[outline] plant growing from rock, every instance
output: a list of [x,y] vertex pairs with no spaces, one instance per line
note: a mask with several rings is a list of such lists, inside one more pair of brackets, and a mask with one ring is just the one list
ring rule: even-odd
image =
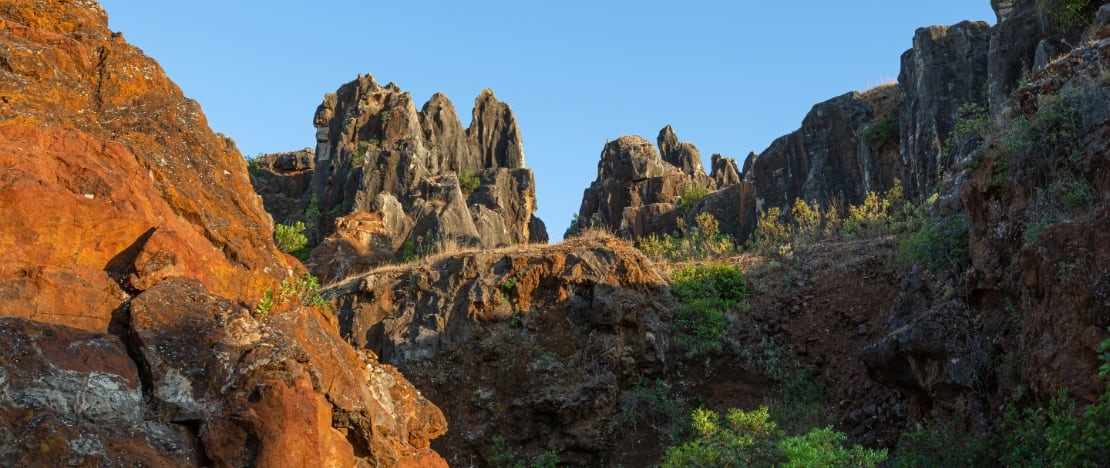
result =
[[861,135],[861,139],[868,144],[881,149],[893,145],[897,145],[900,137],[898,116],[896,112],[890,112],[872,123]]
[[303,261],[307,256],[305,250],[308,240],[304,233],[307,228],[303,222],[298,221],[292,225],[275,224],[275,241],[278,249],[282,252],[293,255]]
[[708,194],[708,190],[700,187],[692,187],[683,191],[678,202],[678,206],[681,208],[690,208],[698,202],[705,198]]
[[736,309],[743,304],[748,294],[741,270],[735,266],[723,263],[712,265],[698,265],[676,271],[671,276],[671,290],[678,302],[674,310],[675,345],[687,360],[719,353],[726,342],[727,332],[735,320]]
[[461,171],[458,176],[459,187],[463,194],[470,194],[477,190],[481,185],[481,178],[475,173],[473,169],[468,168]]

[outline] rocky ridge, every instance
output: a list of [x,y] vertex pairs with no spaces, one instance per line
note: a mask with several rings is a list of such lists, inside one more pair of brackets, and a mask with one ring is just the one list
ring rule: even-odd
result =
[[414,265],[383,268],[349,279],[326,292],[336,307],[343,335],[360,349],[368,349],[399,368],[442,408],[453,431],[432,445],[454,464],[493,463],[494,437],[500,437],[521,456],[534,457],[551,450],[557,453],[561,463],[588,466],[606,463],[616,433],[609,420],[619,411],[619,396],[641,376],[659,374],[670,364],[670,299],[664,279],[639,251],[614,238],[573,239],[554,246],[531,246],[469,252],[422,261]]
[[[197,103],[184,97],[155,61],[108,29],[107,15],[98,3],[15,0],[0,5],[0,193],[0,244],[7,252],[0,262],[0,465],[75,464],[173,466],[279,464],[351,466],[443,465],[428,442],[447,429],[441,412],[418,393],[393,367],[380,364],[371,353],[356,352],[340,338],[332,315],[277,292],[294,277],[299,263],[275,250],[271,220],[251,188],[246,163],[231,140],[211,132]],[[267,316],[250,310],[274,297]]]

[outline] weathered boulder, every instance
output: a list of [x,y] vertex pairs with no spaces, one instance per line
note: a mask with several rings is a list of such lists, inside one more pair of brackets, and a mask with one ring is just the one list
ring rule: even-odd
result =
[[[418,111],[409,94],[391,83],[382,87],[368,74],[340,87],[336,93],[327,95],[316,113],[317,141],[315,165],[307,191],[296,187],[271,187],[263,177],[258,188],[269,206],[286,205],[291,197],[300,197],[293,210],[274,212],[275,219],[288,224],[301,219],[309,225],[310,245],[317,245],[332,230],[335,218],[352,212],[373,211],[382,214],[395,250],[408,243],[419,244],[418,239],[454,239],[461,243],[492,248],[546,239],[542,222],[533,222],[536,206],[534,176],[524,165],[524,154],[520,133],[511,109],[487,89],[476,98],[471,127],[463,129],[452,103],[438,92]],[[317,262],[321,268],[336,261]],[[328,277],[335,274],[315,271]]]
[[[671,126],[667,126],[660,131],[658,138],[659,150],[647,140],[638,136],[623,136],[606,144],[598,164],[598,177],[584,192],[578,219],[577,229],[599,228],[615,232],[624,238],[635,239],[650,235],[668,235],[679,229],[678,218],[693,218],[696,214],[706,211],[707,203],[695,204],[694,193],[699,193],[703,196],[735,186],[748,185],[740,180],[734,159],[714,155],[713,174],[706,175],[700,159],[700,154],[694,145],[679,141]],[[721,232],[743,241],[755,226],[754,196],[751,204],[745,203],[727,209],[720,207],[711,210],[715,215],[730,216],[718,219]],[[732,192],[751,194],[750,188],[740,187]],[[680,203],[685,194],[688,198],[686,202]]]
[[142,389],[138,371],[122,342],[115,336],[19,318],[3,317],[0,321],[0,373],[3,377],[3,389],[0,393],[0,458],[5,466],[79,465],[88,466],[121,464],[155,466],[196,466],[201,463],[188,425],[144,419]]
[[439,410],[420,396],[396,371],[379,365],[371,354],[358,354],[337,336],[333,317],[319,309],[298,307],[295,298],[282,299],[263,324],[244,309],[220,297],[209,295],[198,282],[172,279],[158,284],[132,301],[128,341],[136,352],[139,371],[148,387],[148,418],[196,426],[207,457],[219,463],[237,466],[282,460],[299,465],[353,464],[356,456],[373,466],[389,466],[411,453],[427,452],[430,440],[447,429]]
[[944,143],[957,124],[959,108],[966,105],[987,106],[988,53],[991,41],[991,27],[985,22],[965,22],[950,26],[935,26],[917,29],[913,41],[913,48],[902,54],[899,81],[903,96],[900,124],[901,130],[900,144],[905,173],[904,181],[907,194],[912,197],[924,197],[936,190],[940,171],[948,169],[958,158],[955,154],[943,154]]
[[502,436],[519,456],[533,456],[556,449],[562,462],[583,465],[602,465],[614,432],[607,419],[619,410],[619,391],[634,384],[640,375],[661,372],[668,363],[669,303],[666,284],[643,255],[623,242],[611,239],[573,239],[554,246],[530,246],[460,254],[401,268],[392,268],[351,279],[325,292],[337,309],[343,335],[358,347],[370,350],[402,369],[444,411],[450,426],[466,430],[452,431],[432,445],[453,463],[471,463],[472,456],[490,462],[493,436]]
[[359,273],[368,271],[376,266],[384,264],[394,259],[395,250],[381,215],[377,212],[358,212],[336,220],[336,231],[325,239],[318,247],[311,252],[305,263],[310,272],[320,272],[317,276],[322,282],[326,283]]

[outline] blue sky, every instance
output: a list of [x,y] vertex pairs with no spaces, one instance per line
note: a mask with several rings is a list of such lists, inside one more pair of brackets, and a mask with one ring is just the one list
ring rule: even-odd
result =
[[740,165],[750,151],[761,152],[774,139],[797,128],[812,105],[852,90],[862,90],[897,78],[900,54],[910,47],[915,28],[971,20],[996,22],[988,0],[936,0],[925,2],[862,0],[781,2],[661,1],[466,2],[433,0],[390,2],[217,1],[159,2],[132,0],[102,0],[112,28],[156,59],[188,96],[200,102],[213,130],[234,137],[245,156],[314,146],[313,112],[324,96],[360,73],[373,73],[380,83],[393,82],[411,93],[418,107],[435,92],[443,92],[454,102],[467,126],[474,98],[486,87],[513,108],[521,128],[527,165],[535,170],[539,211],[554,241],[560,238],[580,203],[583,190],[596,178],[598,158],[606,140],[636,133],[653,141],[661,127],[672,124],[680,138],[700,148],[707,168],[712,152],[734,157]]

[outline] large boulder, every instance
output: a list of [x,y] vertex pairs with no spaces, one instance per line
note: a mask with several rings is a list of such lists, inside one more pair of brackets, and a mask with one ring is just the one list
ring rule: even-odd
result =
[[315,168],[315,151],[309,147],[298,151],[261,155],[248,162],[252,185],[261,196],[266,210],[278,223],[292,218],[297,204],[307,191]]

